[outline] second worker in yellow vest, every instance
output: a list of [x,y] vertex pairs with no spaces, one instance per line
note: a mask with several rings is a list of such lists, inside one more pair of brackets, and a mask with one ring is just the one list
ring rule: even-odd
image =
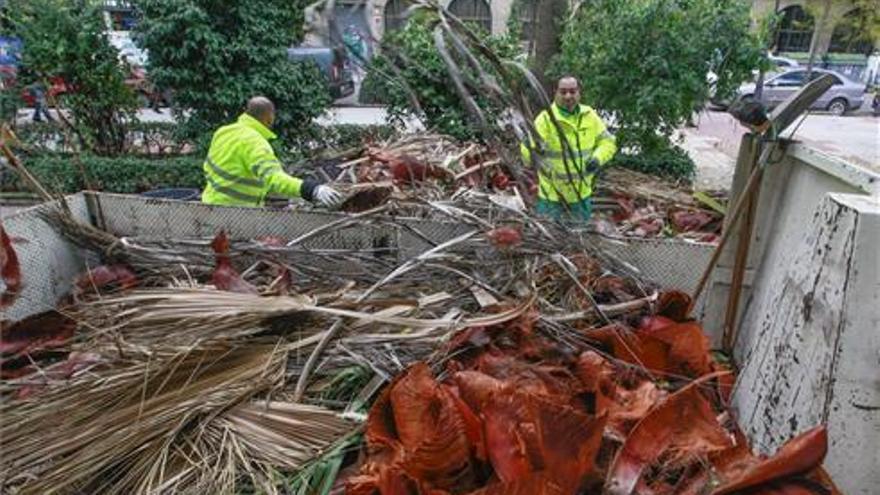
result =
[[233,123],[222,127],[215,132],[203,167],[206,178],[206,186],[202,194],[202,202],[209,204],[236,206],[263,206],[267,195],[271,193],[290,198],[300,197],[327,206],[335,206],[341,199],[340,194],[330,187],[309,179],[300,179],[286,173],[268,141],[277,137],[270,129],[275,120],[275,106],[269,99],[260,96],[249,99],[245,112]]
[[591,197],[596,173],[612,159],[617,150],[616,140],[594,109],[580,103],[581,95],[579,81],[573,77],[563,77],[558,82],[551,108],[540,113],[535,120],[535,128],[542,143],[533,143],[531,148],[524,143],[521,149],[524,161],[537,170],[539,180],[537,212],[558,219],[585,221],[589,219],[592,211]]

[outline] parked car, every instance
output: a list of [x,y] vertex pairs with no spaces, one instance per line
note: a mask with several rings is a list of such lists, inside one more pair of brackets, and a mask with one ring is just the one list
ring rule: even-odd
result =
[[[129,72],[124,83],[138,95],[144,106],[170,106],[170,94],[167,90],[157,94],[155,87],[149,81],[143,67],[146,61],[146,52],[137,48],[131,40],[127,32],[108,32],[111,43],[120,51],[119,60]],[[11,50],[8,46],[15,46],[17,51],[21,51],[21,42],[12,43],[6,38],[0,36],[0,89],[6,90],[17,86],[19,59],[8,54]],[[72,92],[74,88],[59,76],[48,77],[49,86],[46,91],[47,101],[50,105],[55,99]],[[33,107],[35,102],[29,86],[21,88],[20,96],[26,106]]]
[[17,79],[17,67],[13,65],[0,64],[0,90],[4,90],[9,89],[15,87]]
[[115,47],[119,54],[119,59],[121,63],[127,63],[131,65],[145,67],[148,63],[148,52],[136,45],[131,37],[131,33],[127,31],[107,31],[106,34],[111,45]]
[[153,84],[144,68],[140,66],[130,66],[130,71],[128,76],[124,81],[125,85],[132,89],[138,97],[142,108],[150,107],[157,111],[162,107],[171,107],[172,97],[170,90],[161,90]]
[[[767,56],[772,67],[765,75],[765,80],[777,74],[800,67],[800,65],[796,60],[785,57],[776,56],[768,53]],[[709,107],[721,110],[728,108],[731,102],[729,98],[721,98],[716,95],[716,85],[718,77],[714,72],[710,71],[707,75],[707,82],[709,85]],[[756,82],[759,75],[758,70],[752,71],[753,78]]]
[[[57,76],[48,78],[50,85],[47,89],[46,93],[47,99],[47,103],[51,106],[54,101],[58,98],[69,92],[71,88],[62,78]],[[27,107],[33,107],[35,103],[34,97],[29,88],[26,87],[21,90],[21,97]]]
[[768,58],[771,63],[776,69],[776,71],[781,72],[800,67],[800,64],[796,60],[784,57],[772,55],[768,55]]
[[[856,82],[843,75],[830,70],[813,68],[810,80],[815,79],[825,74],[831,74],[835,80],[833,85],[813,104],[812,109],[818,109],[827,110],[834,115],[840,116],[851,110],[855,110],[861,107],[864,101],[867,87],[864,83]],[[806,83],[807,71],[803,69],[794,69],[773,76],[765,80],[761,98],[761,102],[769,108],[777,106],[796,92]],[[754,99],[756,86],[754,82],[740,86],[737,99],[741,100]]]
[[355,86],[352,74],[348,67],[344,48],[318,47],[292,47],[287,50],[290,61],[301,62],[313,61],[325,77],[331,96],[336,99],[346,97],[354,93]]

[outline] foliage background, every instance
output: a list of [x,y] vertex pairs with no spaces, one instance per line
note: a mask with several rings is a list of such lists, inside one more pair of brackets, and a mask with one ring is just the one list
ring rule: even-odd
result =
[[762,59],[762,42],[759,34],[751,30],[750,5],[742,0],[637,0],[626,2],[614,0],[593,0],[583,3],[567,24],[562,43],[562,51],[555,63],[554,70],[557,75],[574,74],[582,81],[584,100],[610,117],[616,127],[619,144],[629,152],[649,154],[666,153],[672,145],[671,134],[707,103],[710,93],[707,75],[712,70],[718,77],[715,92],[720,96],[729,95],[759,67]]
[[24,86],[54,76],[62,77],[67,84],[75,89],[64,96],[58,104],[70,110],[72,130],[84,148],[101,155],[114,155],[124,151],[125,125],[134,118],[138,101],[132,90],[125,85],[125,69],[119,60],[117,50],[108,42],[100,8],[93,2],[74,2],[58,0],[10,0],[3,9],[4,23],[11,35],[20,37],[23,43],[19,87],[11,90],[18,91]]
[[[399,121],[408,117],[417,117],[427,128],[462,139],[471,139],[479,137],[479,132],[471,120],[449,77],[445,66],[435,46],[432,33],[433,21],[431,16],[424,15],[412,17],[402,29],[385,34],[381,44],[381,50],[371,61],[363,88],[362,102],[385,103],[392,121]],[[502,58],[514,58],[521,52],[515,33],[502,36],[492,36],[482,31],[481,38]],[[405,86],[398,82],[397,77],[402,78],[410,87],[421,105],[423,113],[417,115]],[[478,96],[478,104],[486,110],[487,101],[479,99],[479,91],[471,91]],[[402,71],[398,77],[392,68],[392,63]]]
[[322,75],[314,64],[295,63],[288,60],[287,49],[302,40],[304,0],[265,0],[258,2],[235,0],[220,2],[212,0],[137,0],[142,17],[136,36],[140,44],[149,50],[149,75],[157,87],[172,90],[175,116],[181,124],[179,131],[181,136],[206,147],[213,131],[221,125],[231,122],[241,113],[248,98],[258,94],[269,97],[276,104],[277,112],[274,129],[282,139],[282,145],[293,146],[313,138],[316,131],[311,119],[321,114],[331,102]]

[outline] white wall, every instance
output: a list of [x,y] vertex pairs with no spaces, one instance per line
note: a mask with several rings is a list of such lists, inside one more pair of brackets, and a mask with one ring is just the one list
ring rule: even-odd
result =
[[804,235],[797,247],[786,253],[785,260],[764,272],[756,282],[756,297],[741,329],[745,332],[736,353],[742,367],[734,402],[740,423],[754,443],[767,449],[776,448],[792,436],[821,423],[828,424],[830,448],[825,464],[843,493],[873,495],[880,484],[880,335],[880,264],[877,259],[880,242],[880,200],[862,195],[830,194],[825,196],[812,218],[804,226]]
[[[751,241],[748,285],[741,302],[742,313],[734,356],[741,369],[733,404],[740,424],[756,446],[771,452],[793,436],[822,422],[829,427],[830,449],[825,465],[845,494],[874,494],[880,484],[880,176],[797,144],[791,147],[782,161],[768,169],[761,187],[756,231]],[[726,305],[729,272],[716,275],[706,315],[717,338]]]

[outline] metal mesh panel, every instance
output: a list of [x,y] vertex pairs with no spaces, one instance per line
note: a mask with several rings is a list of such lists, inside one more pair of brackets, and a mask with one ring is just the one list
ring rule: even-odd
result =
[[[100,205],[108,230],[119,236],[147,238],[211,238],[223,228],[234,239],[256,238],[262,236],[275,236],[290,241],[331,223],[345,221],[347,215],[322,212],[282,211],[249,208],[219,207],[195,203],[102,193],[95,196]],[[22,245],[19,249],[25,260],[26,282],[31,286],[27,298],[40,302],[35,306],[21,301],[14,309],[19,317],[51,304],[69,288],[70,280],[84,268],[82,254],[63,240],[38,218],[34,209],[9,217],[7,228],[17,237],[40,239],[38,243]],[[379,247],[391,249],[398,262],[417,256],[435,245],[462,235],[473,227],[462,224],[414,219],[397,219],[393,223],[374,218],[369,222],[359,221],[343,229],[336,227],[309,238],[300,245],[312,249],[368,250]],[[596,235],[587,235],[585,240],[596,244],[599,248],[636,269],[642,278],[666,287],[678,288],[689,292],[693,290],[712,253],[712,246],[673,239],[610,239]],[[78,194],[71,203],[76,215],[83,219],[88,218],[84,197]],[[320,265],[321,257],[304,255],[302,262]],[[49,264],[39,261],[51,258]]]
[[[233,238],[254,238],[262,236],[276,236],[288,241],[298,238],[328,224],[346,220],[348,215],[323,212],[283,211],[249,208],[217,207],[198,203],[110,194],[98,194],[97,197],[103,210],[107,229],[116,235],[134,237],[207,238],[215,236],[222,228]],[[438,244],[467,232],[471,227],[459,224],[415,219],[406,219],[383,223],[378,219],[364,219],[344,228],[336,227],[308,238],[300,245],[314,249],[369,249],[378,247],[397,248],[399,261],[411,258]]]
[[[101,193],[94,196],[103,210],[107,230],[118,236],[136,237],[142,239],[178,239],[211,238],[224,229],[231,239],[254,239],[266,236],[278,237],[286,242],[299,238],[333,222],[344,222],[349,216],[324,212],[290,211],[237,207],[218,207],[200,203]],[[396,248],[398,244],[396,231],[363,221],[359,221],[349,226],[339,225],[310,237],[297,245],[306,249],[363,251],[375,248]],[[303,253],[297,256],[297,263],[316,269],[332,266],[336,273],[357,273],[361,270],[356,262],[331,261],[317,254]],[[242,270],[254,260],[245,256],[236,260],[236,265]],[[398,254],[392,250],[391,254],[396,259]]]
[[472,230],[472,226],[460,224],[412,219],[400,222],[403,227],[399,233],[399,247],[401,259],[410,259],[434,247],[431,243],[436,245],[460,236]]
[[[99,198],[105,213],[108,229],[118,235],[174,237],[180,238],[211,237],[223,227],[233,238],[251,238],[268,235],[289,239],[294,239],[324,225],[345,219],[347,215],[322,212],[276,211],[246,208],[215,207],[202,204],[119,195],[99,194]],[[613,256],[637,269],[642,277],[666,287],[675,288],[689,292],[696,288],[700,275],[710,259],[714,246],[676,239],[615,239],[589,234],[585,238]],[[431,243],[441,243],[463,234],[473,227],[455,223],[413,219],[397,221],[392,225],[369,224],[362,222],[348,228],[317,235],[302,244],[307,247],[325,249],[367,249],[379,246],[398,247],[400,261],[414,257],[432,247]]]
[[696,287],[704,269],[708,264],[714,249],[714,245],[697,243],[676,239],[611,239],[595,235],[590,235],[597,246],[613,256],[636,268],[644,279],[652,281],[664,287],[677,289],[691,293]]
[[[240,207],[219,207],[198,203],[111,194],[97,194],[97,198],[103,211],[107,230],[118,236],[170,238],[209,238],[215,236],[221,229],[226,231],[231,238],[251,239],[264,236],[275,236],[288,240],[297,238],[329,223],[345,219],[347,215],[327,213],[298,211],[294,212]],[[306,247],[328,249],[368,249],[389,235],[378,227],[360,224],[350,228],[337,229],[312,237],[301,245]]]
[[[77,275],[85,269],[87,258],[84,252],[66,240],[49,225],[40,218],[39,213],[55,206],[54,202],[19,211],[3,219],[4,228],[13,240],[13,245],[21,265],[23,284],[21,295],[12,306],[4,311],[3,319],[17,320],[55,307],[60,298],[69,292],[73,281]],[[74,217],[82,221],[88,222],[89,216],[84,196],[79,194],[68,198],[68,204]],[[5,284],[0,280],[0,288],[5,289]]]

